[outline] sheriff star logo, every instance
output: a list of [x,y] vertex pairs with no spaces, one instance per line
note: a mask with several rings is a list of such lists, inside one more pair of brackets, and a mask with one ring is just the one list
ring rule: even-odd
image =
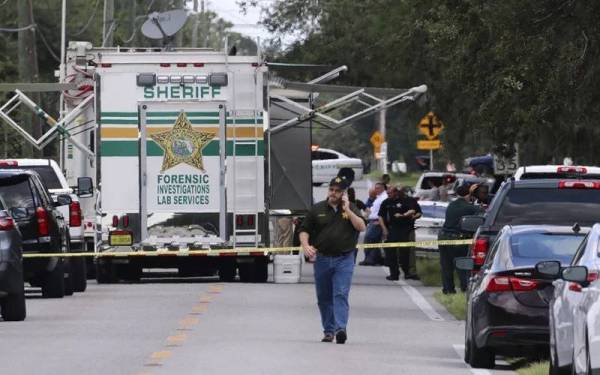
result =
[[181,112],[177,119],[173,128],[169,131],[151,135],[151,137],[164,151],[163,164],[162,162],[161,173],[181,163],[185,163],[202,171],[205,172],[202,159],[202,149],[215,137],[215,133],[202,132],[193,130],[191,125],[184,112]]

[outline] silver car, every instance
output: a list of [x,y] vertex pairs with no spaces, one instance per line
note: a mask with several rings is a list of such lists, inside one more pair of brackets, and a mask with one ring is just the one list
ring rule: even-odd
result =
[[[598,278],[600,267],[600,256],[599,252],[600,236],[600,224],[595,224],[576,252],[570,267],[561,270],[558,266],[555,277],[559,277],[554,283],[554,294],[550,306],[550,374],[600,374],[600,282]],[[579,283],[574,279],[564,275],[581,268],[585,266],[589,272]],[[542,270],[543,275],[547,274]]]

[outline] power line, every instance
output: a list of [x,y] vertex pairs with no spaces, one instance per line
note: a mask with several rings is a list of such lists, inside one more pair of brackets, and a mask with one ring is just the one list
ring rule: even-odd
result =
[[36,24],[34,23],[30,24],[30,25],[18,28],[0,28],[0,32],[18,32],[36,28]]
[[70,35],[74,36],[78,36],[84,33],[91,24],[92,21],[95,17],[97,12],[99,1],[100,0],[96,0],[92,14],[84,26],[77,32],[73,34]]

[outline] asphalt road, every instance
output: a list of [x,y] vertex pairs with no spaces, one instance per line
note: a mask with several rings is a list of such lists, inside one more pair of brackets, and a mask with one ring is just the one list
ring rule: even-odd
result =
[[345,345],[320,342],[321,330],[312,280],[312,265],[304,265],[301,284],[265,284],[219,283],[213,279],[182,280],[178,279],[145,280],[137,284],[99,285],[92,283],[85,293],[59,300],[42,299],[31,293],[27,299],[28,316],[25,322],[0,322],[0,373],[13,375],[26,374],[177,375],[198,374],[361,374],[505,374],[511,371],[470,371],[458,355],[463,341],[463,324],[453,319],[430,297],[435,289],[421,287],[417,281],[409,284],[386,282],[384,269],[377,267],[357,267],[351,292],[351,312],[348,330],[349,340]]

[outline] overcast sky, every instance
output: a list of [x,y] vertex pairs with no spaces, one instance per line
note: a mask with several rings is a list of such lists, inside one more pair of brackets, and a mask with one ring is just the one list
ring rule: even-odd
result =
[[[271,36],[270,35],[265,28],[259,25],[260,17],[261,13],[260,8],[249,7],[246,16],[241,12],[239,7],[236,3],[236,0],[205,0],[205,8],[218,14],[220,18],[228,21],[234,24],[233,30],[240,33],[253,38],[259,37],[263,40]],[[263,5],[267,5],[274,0],[263,0],[258,2]]]

